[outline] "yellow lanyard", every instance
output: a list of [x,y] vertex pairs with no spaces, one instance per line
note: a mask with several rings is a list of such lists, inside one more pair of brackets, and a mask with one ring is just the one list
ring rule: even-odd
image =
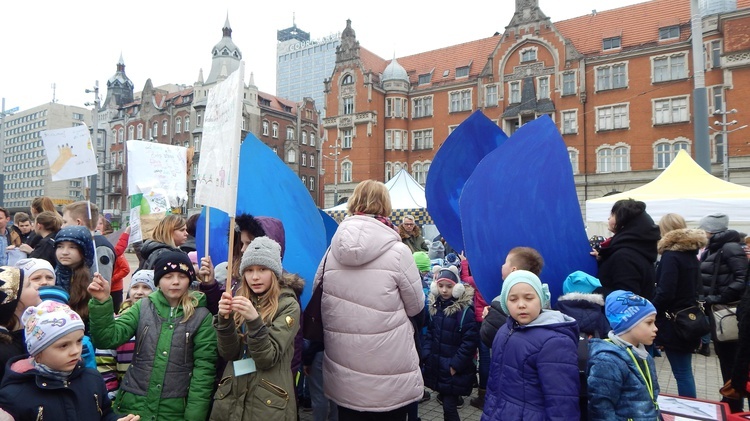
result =
[[635,356],[630,348],[626,348],[626,350],[630,356],[638,370],[640,374],[643,378],[646,384],[647,389],[652,401],[654,404],[658,412],[659,406],[654,396],[653,388],[653,384],[648,363],[647,361],[644,361],[646,370],[645,375],[642,369]]

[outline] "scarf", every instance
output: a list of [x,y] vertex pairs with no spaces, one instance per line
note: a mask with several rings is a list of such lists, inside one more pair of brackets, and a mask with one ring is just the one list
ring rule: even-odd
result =
[[70,287],[71,279],[73,272],[69,267],[61,265],[62,264],[57,264],[55,268],[55,274],[56,280],[55,285],[62,287],[66,291],[70,291]]
[[354,215],[368,216],[373,218],[379,221],[385,225],[389,227],[395,231],[398,232],[398,230],[392,223],[389,218],[387,218],[383,216],[370,214],[366,214],[361,212],[355,212]]
[[39,363],[34,359],[32,357],[32,365],[42,376],[46,377],[63,382],[66,382],[73,371],[65,371],[55,370],[41,363]]

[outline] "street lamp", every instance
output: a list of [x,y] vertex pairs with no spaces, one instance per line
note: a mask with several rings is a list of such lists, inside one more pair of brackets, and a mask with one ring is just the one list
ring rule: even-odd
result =
[[729,168],[728,161],[729,155],[728,153],[729,147],[727,134],[749,127],[746,125],[741,126],[732,130],[727,130],[727,127],[738,124],[737,120],[733,120],[727,123],[727,115],[737,113],[737,109],[732,109],[727,111],[719,110],[715,111],[714,115],[722,115],[722,121],[714,121],[714,125],[721,126],[721,130],[711,128],[715,131],[720,131],[722,135],[723,147],[723,178],[725,181],[729,181]]

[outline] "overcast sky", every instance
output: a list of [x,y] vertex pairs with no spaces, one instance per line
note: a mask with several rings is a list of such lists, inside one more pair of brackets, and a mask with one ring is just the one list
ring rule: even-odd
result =
[[[502,32],[512,17],[515,2],[511,0],[485,1],[481,7],[464,7],[467,3],[454,2],[412,3],[394,0],[381,0],[376,2],[291,0],[270,3],[234,0],[214,0],[202,3],[166,0],[132,0],[125,2],[68,0],[4,1],[0,11],[0,98],[5,98],[6,110],[18,106],[21,111],[53,100],[52,84],[56,85],[55,98],[59,103],[82,106],[94,96],[83,92],[98,80],[102,99],[106,94],[106,80],[114,74],[121,52],[126,65],[126,73],[139,92],[149,77],[155,86],[171,83],[190,84],[196,82],[201,67],[207,77],[211,66],[211,49],[221,39],[223,26],[227,13],[233,30],[232,38],[241,51],[246,64],[246,83],[252,71],[260,91],[275,94],[276,31],[291,26],[294,20],[299,28],[310,33],[314,40],[343,30],[349,18],[361,46],[386,59],[414,54],[491,36],[496,32]],[[642,2],[642,0],[540,0],[541,10],[555,22],[590,13]]]

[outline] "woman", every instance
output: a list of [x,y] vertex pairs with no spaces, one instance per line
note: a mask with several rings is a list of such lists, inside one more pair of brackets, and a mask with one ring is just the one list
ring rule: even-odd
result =
[[747,288],[738,306],[739,336],[737,357],[733,366],[731,379],[734,390],[739,391],[746,391],[742,394],[746,397],[750,394],[746,388],[750,368],[750,289]]
[[13,357],[27,353],[24,335],[24,331],[21,321],[21,316],[27,307],[38,305],[41,301],[37,289],[23,275],[23,271],[15,267],[3,266],[0,270],[0,303],[0,380],[3,376],[5,371],[6,363]]
[[30,209],[31,214],[32,218],[36,218],[39,214],[46,211],[50,212],[57,213],[57,211],[54,204],[50,198],[45,196],[41,196],[34,199],[31,204]]
[[[726,304],[740,300],[744,292],[748,265],[748,260],[740,243],[741,238],[738,232],[728,229],[728,217],[724,214],[717,213],[702,218],[699,224],[699,228],[705,230],[708,240],[708,244],[700,259],[701,263],[702,284],[706,308],[709,309],[712,304]],[[723,382],[729,381],[732,376],[732,367],[738,347],[738,341],[718,341],[713,336],[714,349],[719,360]],[[742,401],[724,398],[733,412],[740,412],[742,408]]]
[[28,258],[38,258],[48,261],[52,266],[56,265],[55,254],[55,236],[60,231],[62,224],[62,219],[57,212],[43,211],[37,215],[34,225],[34,229],[38,240],[34,246],[25,244],[20,246],[20,250],[28,254]]
[[324,339],[325,345],[323,369],[325,395],[339,405],[339,421],[366,419],[375,413],[383,419],[406,420],[407,405],[423,397],[423,382],[414,341],[414,329],[409,318],[423,312],[425,299],[420,277],[411,250],[402,243],[399,235],[387,216],[391,214],[391,203],[388,191],[384,184],[373,180],[365,180],[356,187],[348,203],[348,215],[339,226],[332,240],[331,247],[321,263],[316,275],[316,283],[323,282],[321,309],[324,324]]
[[155,228],[152,234],[152,239],[144,241],[141,249],[141,253],[144,261],[139,269],[154,269],[154,263],[160,254],[170,251],[182,252],[178,247],[187,241],[187,228],[185,220],[180,215],[168,215],[160,221]]
[[603,242],[598,253],[599,269],[598,275],[602,285],[602,292],[604,297],[616,290],[623,290],[630,291],[651,301],[654,294],[655,276],[654,265],[657,255],[657,243],[660,238],[659,228],[645,210],[646,203],[630,199],[624,199],[616,202],[612,207],[611,214],[608,220],[609,230],[615,234],[607,241]]
[[429,248],[421,233],[420,227],[415,222],[415,218],[411,215],[405,215],[403,218],[398,230],[403,243],[409,246],[412,253],[419,251],[428,251]]
[[676,214],[666,214],[660,219],[659,226],[663,237],[658,244],[658,251],[662,256],[656,272],[657,281],[655,295],[652,302],[657,310],[656,324],[659,330],[656,340],[657,345],[663,347],[668,359],[677,384],[679,396],[696,398],[696,388],[692,368],[693,351],[699,343],[698,339],[690,341],[683,339],[676,334],[671,321],[667,318],[667,313],[673,314],[696,304],[699,292],[700,278],[700,263],[697,258],[698,250],[704,247],[707,243],[705,232],[701,230],[687,229],[683,218]]

